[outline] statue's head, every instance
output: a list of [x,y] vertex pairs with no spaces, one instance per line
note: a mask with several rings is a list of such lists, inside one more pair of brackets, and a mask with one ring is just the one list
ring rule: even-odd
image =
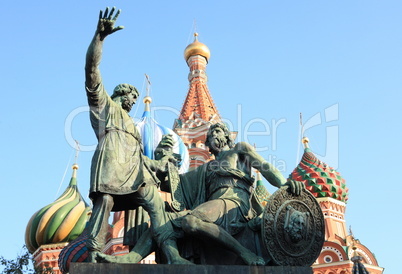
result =
[[129,112],[134,104],[135,104],[137,99],[139,95],[139,93],[135,87],[131,85],[127,84],[120,84],[115,87],[115,88],[113,93],[111,97],[113,101],[117,102],[117,103],[121,104],[121,107],[128,112]]
[[205,144],[210,149],[211,153],[215,155],[221,151],[226,147],[229,148],[233,148],[234,146],[234,141],[231,137],[230,132],[226,125],[222,123],[218,123],[211,125],[207,133],[207,136]]

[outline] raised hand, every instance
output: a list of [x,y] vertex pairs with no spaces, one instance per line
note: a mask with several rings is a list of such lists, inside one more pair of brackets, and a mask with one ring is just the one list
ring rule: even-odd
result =
[[115,7],[113,7],[109,14],[109,8],[107,7],[104,12],[100,11],[99,19],[97,29],[98,34],[99,33],[101,41],[102,40],[107,36],[115,32],[124,28],[124,26],[120,26],[114,27],[115,23],[117,19],[120,14],[121,10],[119,9],[113,17],[113,15],[115,11]]
[[173,154],[172,149],[173,151],[174,140],[172,135],[168,134],[167,135],[163,135],[162,138],[154,152],[154,155],[156,160],[160,160],[167,155],[171,155]]
[[165,134],[167,135],[163,135],[161,140],[158,145],[158,148],[170,149],[170,151],[173,147],[175,142],[173,138],[173,135],[169,134]]
[[154,155],[156,160],[162,160],[166,162],[167,161],[174,163],[176,166],[180,163],[182,159],[180,154],[173,153],[173,149],[175,142],[172,135],[171,134],[167,134],[162,136],[162,138],[157,147],[155,150]]

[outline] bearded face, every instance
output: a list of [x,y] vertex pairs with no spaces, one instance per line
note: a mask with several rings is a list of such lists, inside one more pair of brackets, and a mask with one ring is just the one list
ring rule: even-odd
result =
[[227,143],[227,138],[222,130],[218,128],[218,130],[214,130],[208,137],[209,141],[209,146],[212,153],[219,152],[225,147],[227,146],[228,142]]
[[297,243],[301,240],[303,239],[303,234],[305,227],[306,220],[305,219],[303,214],[297,211],[294,211],[290,217],[290,222],[286,228],[285,226],[285,231],[287,232],[289,237],[293,243]]
[[120,101],[122,108],[128,112],[130,112],[137,99],[137,94],[135,93],[129,92],[131,93],[127,93],[127,94],[120,97]]
[[130,112],[138,97],[138,91],[132,86],[128,84],[119,84],[114,90],[114,92],[111,97],[113,101],[114,101],[119,104],[122,108],[128,112]]
[[132,108],[132,107],[134,104],[135,103],[126,96],[123,96],[121,104],[122,108],[128,112],[130,112]]

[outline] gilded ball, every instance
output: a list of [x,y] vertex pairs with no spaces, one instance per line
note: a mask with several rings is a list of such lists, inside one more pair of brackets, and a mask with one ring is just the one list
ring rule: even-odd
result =
[[184,56],[186,63],[191,56],[200,55],[206,58],[207,61],[207,63],[210,57],[210,51],[208,47],[204,44],[200,42],[199,42],[197,38],[198,34],[195,34],[195,38],[194,42],[190,44],[185,48],[184,52]]
[[149,96],[145,96],[147,97],[144,97],[143,101],[145,104],[148,103],[152,103],[152,98]]

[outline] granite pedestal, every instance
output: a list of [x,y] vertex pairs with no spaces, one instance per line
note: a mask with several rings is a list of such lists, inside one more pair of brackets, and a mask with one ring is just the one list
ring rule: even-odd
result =
[[99,274],[133,274],[131,273],[140,274],[177,274],[181,273],[198,274],[211,274],[215,273],[224,274],[274,274],[278,273],[293,274],[309,274],[313,273],[312,268],[310,267],[282,266],[253,266],[231,265],[171,265],[159,264],[155,265],[141,264],[114,264],[92,263],[72,263],[70,267],[70,274],[86,274],[90,273]]

